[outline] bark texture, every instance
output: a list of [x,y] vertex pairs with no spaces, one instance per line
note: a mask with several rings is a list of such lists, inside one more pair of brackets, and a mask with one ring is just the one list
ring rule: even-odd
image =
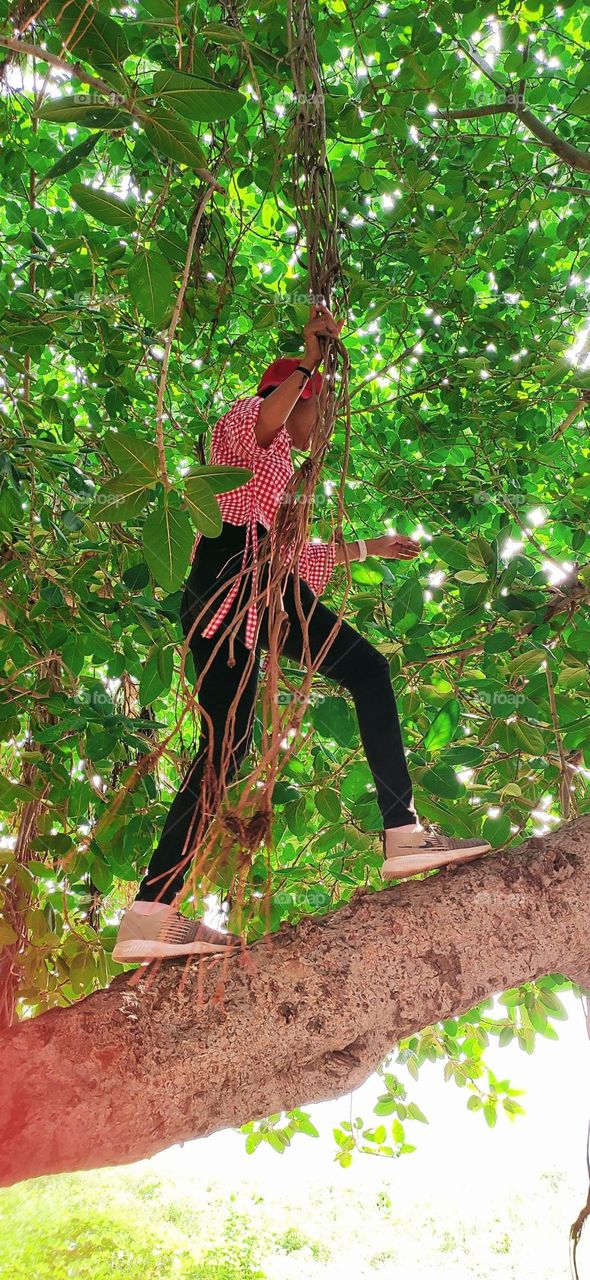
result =
[[590,988],[590,819],[588,815],[518,849],[375,893],[359,893],[351,903],[322,918],[311,918],[249,948],[237,957],[160,965],[156,971],[127,971],[103,991],[15,1027],[0,1038],[0,1183],[5,1185],[37,1175],[126,1163],[149,1156],[168,1146],[301,1104],[333,1098],[361,1084],[398,1040],[433,1023],[468,1010],[489,995],[549,973],[560,973]]

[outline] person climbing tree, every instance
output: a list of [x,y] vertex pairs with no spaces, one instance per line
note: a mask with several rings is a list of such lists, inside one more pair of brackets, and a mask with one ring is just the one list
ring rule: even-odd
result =
[[[278,358],[265,370],[254,395],[237,400],[213,427],[210,463],[250,468],[251,480],[219,497],[223,531],[215,539],[199,534],[181,604],[181,620],[200,678],[199,699],[202,721],[198,753],[168,813],[161,837],[135,900],[122,917],[112,957],[123,962],[224,951],[240,944],[241,939],[184,916],[177,908],[186,873],[203,829],[250,747],[258,681],[260,650],[269,649],[269,573],[258,550],[267,533],[272,538],[278,512],[294,469],[290,450],[310,448],[322,379],[319,369],[326,339],[339,337],[343,321],[336,322],[326,306],[314,304],[304,331],[304,359]],[[282,604],[290,624],[280,652],[302,666],[307,644],[314,670],[345,688],[354,700],[362,743],[373,777],[383,822],[381,877],[397,880],[479,856],[491,848],[483,839],[456,840],[423,829],[416,814],[387,657],[319,600],[336,564],[373,556],[411,561],[421,552],[417,541],[392,534],[346,543],[307,543],[284,584]],[[315,662],[328,640],[327,651]]]

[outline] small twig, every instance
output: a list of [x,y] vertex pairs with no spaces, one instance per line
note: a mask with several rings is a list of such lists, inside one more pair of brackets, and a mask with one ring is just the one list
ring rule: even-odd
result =
[[552,442],[561,437],[572,424],[584,408],[588,403],[586,396],[582,396],[577,402],[575,406],[570,411],[552,436]]
[[560,797],[563,819],[568,820],[571,810],[571,792],[570,788],[571,768],[568,763],[563,747],[553,682],[548,662],[546,668],[546,678],[548,690],[549,702],[555,740],[559,756],[561,772]]
[[181,282],[164,345],[164,356],[160,375],[156,408],[156,440],[160,464],[160,477],[166,490],[171,488],[167,472],[163,423],[163,409],[172,344],[180,316],[189,278],[196,239],[205,208],[213,193],[214,186],[210,185],[197,205],[193,216]]
[[[0,36],[0,46],[21,54],[44,61],[64,72],[69,76],[77,78],[83,83],[93,87],[106,96],[110,104],[120,106],[142,125],[150,119],[149,113],[138,107],[133,96],[126,98],[115,91],[104,81],[88,72],[78,63],[70,63],[38,46],[6,37]],[[207,168],[195,167],[195,172],[215,190],[225,195],[225,189],[213,176]]]
[[24,55],[41,60],[88,85],[93,87],[109,97],[112,103],[128,108],[128,102],[126,98],[114,91],[111,85],[87,71],[77,62],[68,62],[47,50],[39,46],[0,35],[0,46]]

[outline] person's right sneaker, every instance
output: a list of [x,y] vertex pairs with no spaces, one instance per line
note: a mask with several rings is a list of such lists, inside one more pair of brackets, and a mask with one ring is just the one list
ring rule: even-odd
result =
[[384,859],[381,869],[381,878],[386,879],[403,879],[448,865],[472,860],[490,851],[491,845],[481,838],[461,839],[453,839],[434,831],[427,831],[420,829],[389,828],[382,833]]
[[172,906],[164,904],[147,914],[138,911],[133,903],[123,914],[112,955],[115,961],[122,963],[190,955],[216,954],[237,949],[242,941],[239,936],[224,933],[206,926],[202,921],[185,917]]

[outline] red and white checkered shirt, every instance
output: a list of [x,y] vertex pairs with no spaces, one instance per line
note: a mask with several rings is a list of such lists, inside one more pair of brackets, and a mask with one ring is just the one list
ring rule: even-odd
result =
[[[218,420],[213,430],[210,452],[210,464],[248,467],[253,473],[251,480],[235,490],[219,495],[218,500],[223,520],[233,525],[247,525],[246,542],[242,566],[246,563],[248,548],[252,545],[252,599],[247,612],[245,644],[250,649],[254,648],[258,624],[256,603],[258,555],[257,522],[272,530],[280,503],[294,470],[291,455],[291,440],[284,425],[269,447],[261,446],[256,439],[255,427],[263,400],[261,396],[251,396],[236,401],[227,413]],[[307,543],[299,558],[299,573],[316,595],[322,593],[333,572],[336,552],[335,544]],[[225,617],[237,593],[240,583],[238,579],[229,590],[212,619],[202,631],[203,636],[212,637]],[[193,556],[201,536],[199,532],[194,545]]]

